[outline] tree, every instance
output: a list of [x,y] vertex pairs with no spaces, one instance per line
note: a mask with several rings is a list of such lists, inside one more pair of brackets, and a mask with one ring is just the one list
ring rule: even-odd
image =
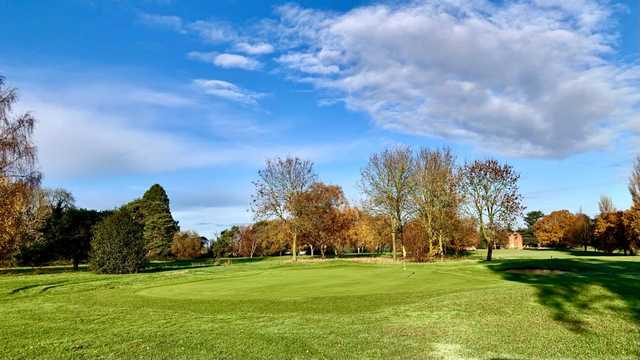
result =
[[477,160],[464,166],[461,187],[467,200],[467,211],[477,220],[481,238],[487,245],[487,261],[491,261],[493,251],[499,231],[509,229],[517,217],[521,215],[524,210],[522,203],[522,197],[519,192],[518,185],[519,176],[509,164],[501,164],[496,160],[491,159],[482,161]]
[[450,242],[446,245],[450,248],[447,250],[452,252],[456,255],[466,251],[470,248],[477,248],[480,242],[477,223],[475,219],[468,217],[459,217],[454,220],[452,228],[452,234]]
[[220,258],[229,256],[234,255],[234,245],[238,242],[240,235],[240,226],[235,225],[227,229],[223,230],[212,245],[212,251],[214,258]]
[[264,226],[265,222],[258,222],[248,226],[244,226],[240,228],[238,243],[239,246],[238,253],[241,256],[253,258],[260,246],[260,238],[258,235],[261,226]]
[[545,216],[543,212],[539,210],[535,210],[526,213],[524,220],[527,226],[523,233],[523,240],[526,246],[539,246],[539,241],[535,237],[534,231],[533,229],[535,225],[541,218]]
[[389,241],[391,233],[390,230],[391,227],[387,217],[378,215],[372,215],[359,209],[356,209],[358,215],[352,228],[353,236],[358,238],[367,250],[379,253],[383,252],[385,248],[389,245]]
[[592,244],[593,239],[592,236],[593,231],[592,228],[592,222],[591,218],[582,212],[578,212],[575,216],[575,220],[571,229],[571,233],[572,245],[579,245],[584,247],[584,251],[587,251],[587,247]]
[[258,180],[254,182],[255,192],[252,198],[252,209],[256,218],[262,220],[273,218],[279,219],[284,227],[288,227],[292,234],[291,247],[293,261],[297,261],[297,242],[298,230],[292,222],[291,204],[292,200],[296,195],[305,191],[316,181],[317,177],[313,170],[312,162],[295,158],[277,159],[267,160],[265,168],[258,171]]
[[455,168],[455,158],[448,147],[441,150],[431,150],[422,148],[416,157],[413,178],[414,190],[411,194],[411,201],[422,227],[422,237],[427,243],[427,259],[434,254],[433,243],[437,239],[437,255],[444,256],[446,241],[450,237],[455,220],[459,217],[459,211],[462,198],[459,192],[459,178]]
[[51,189],[43,191],[48,208],[48,216],[45,223],[39,230],[41,234],[41,240],[37,246],[33,246],[30,253],[31,259],[28,259],[31,263],[39,265],[60,258],[63,247],[63,243],[67,238],[71,229],[69,229],[69,221],[67,214],[70,210],[75,208],[75,200],[70,192],[63,189]]
[[32,139],[35,120],[31,114],[27,113],[13,116],[12,108],[17,100],[17,94],[15,89],[5,87],[5,78],[0,76],[0,261],[8,259],[18,248],[21,241],[29,230],[30,205],[33,199],[34,194],[40,184],[41,174],[36,170],[37,158],[37,151]]
[[126,208],[121,208],[106,218],[95,227],[94,236],[91,242],[90,268],[97,273],[122,274],[127,273],[135,273],[143,270],[146,264],[146,256],[145,243],[143,237],[143,227],[133,219],[131,212]]
[[625,249],[626,236],[624,222],[624,213],[620,211],[602,213],[597,217],[594,223],[593,229],[594,243],[595,247],[608,253],[611,253],[617,249]]
[[256,249],[261,251],[263,255],[269,256],[274,255],[281,255],[286,250],[288,242],[291,237],[286,226],[282,224],[282,221],[278,219],[272,220],[262,220],[255,223],[252,227],[258,245]]
[[185,232],[176,232],[173,236],[173,240],[170,248],[173,255],[179,259],[192,259],[202,255],[203,247],[204,246],[202,237],[193,231],[187,231]]
[[291,209],[294,216],[295,226],[309,240],[308,243],[312,246],[317,246],[322,256],[325,257],[327,248],[333,245],[335,250],[338,240],[344,240],[349,226],[348,220],[342,213],[348,206],[347,202],[342,190],[339,186],[326,185],[321,183],[315,183],[307,190],[297,194],[292,198]]
[[558,211],[554,211],[537,221],[533,227],[534,234],[541,246],[555,246],[568,247],[572,245],[573,241],[572,237],[577,217],[567,210],[560,210]]
[[142,198],[141,208],[143,217],[144,229],[144,236],[148,257],[167,257],[170,253],[170,247],[173,240],[173,235],[179,230],[178,223],[173,219],[170,209],[170,201],[164,189],[158,184],[153,184],[145,193]]
[[629,243],[629,249],[632,254],[635,254],[640,246],[640,157],[636,157],[631,175],[629,181],[628,188],[632,198],[632,204],[630,209],[625,212],[624,217],[625,227],[627,230],[627,235]]
[[366,199],[365,206],[374,214],[388,217],[391,229],[393,261],[396,261],[396,240],[399,236],[403,252],[403,257],[407,256],[403,241],[403,234],[404,226],[411,213],[411,204],[410,199],[413,189],[412,181],[413,165],[412,150],[407,147],[398,147],[393,149],[388,149],[378,154],[374,154],[370,157],[367,165],[361,172],[361,187]]
[[606,213],[612,213],[617,211],[614,205],[613,201],[610,197],[605,195],[601,195],[599,202],[599,210],[601,214]]

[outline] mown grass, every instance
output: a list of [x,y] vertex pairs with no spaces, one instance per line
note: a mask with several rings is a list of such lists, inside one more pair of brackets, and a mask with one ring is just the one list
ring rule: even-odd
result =
[[[367,264],[345,260],[292,264],[279,257],[215,267],[209,262],[154,264],[152,271],[141,274],[114,276],[64,272],[34,275],[26,271],[0,275],[0,358],[69,359],[73,358],[176,359],[233,358],[312,358],[539,359],[639,358],[640,347],[640,259],[620,256],[608,257],[582,253],[541,250],[499,250],[493,263],[482,262],[480,253],[466,259],[427,264]],[[512,268],[529,269],[559,269],[565,272],[547,274],[504,271]]]

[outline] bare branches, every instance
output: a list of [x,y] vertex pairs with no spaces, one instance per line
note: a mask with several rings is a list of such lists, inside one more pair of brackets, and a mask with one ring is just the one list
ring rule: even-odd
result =
[[[604,214],[616,212],[616,209],[612,199],[608,196],[604,195],[601,195],[598,205],[599,207],[600,214]],[[634,194],[631,188],[631,184],[629,185],[632,196],[633,198]],[[634,172],[635,174],[635,170],[634,168]]]
[[[252,203],[251,207],[255,217],[259,219],[277,218],[281,220],[286,224],[290,219],[292,215],[291,207],[293,198],[306,190],[316,181],[317,177],[313,170],[313,163],[309,161],[296,158],[287,158],[285,159],[277,158],[273,160],[267,160],[265,168],[258,171],[258,180],[253,183],[255,187],[255,193],[252,198]],[[292,251],[293,259],[296,259],[297,252],[296,241],[297,233],[293,228]]]
[[12,117],[12,108],[17,99],[16,90],[4,87],[4,78],[0,77],[0,260],[13,252],[21,236],[25,231],[25,227],[28,222],[28,210],[34,190],[40,184],[41,174],[36,170],[37,157],[36,148],[32,141],[32,137],[35,120],[29,113]]
[[423,148],[417,153],[415,161],[415,169],[413,176],[414,190],[411,197],[411,203],[424,230],[426,240],[428,245],[427,256],[431,257],[433,250],[433,242],[437,241],[439,255],[444,255],[444,240],[453,228],[452,221],[459,217],[459,210],[462,200],[459,187],[459,175],[455,163],[455,158],[450,149],[434,150]]
[[407,147],[399,147],[392,149],[388,149],[379,154],[373,154],[370,158],[368,164],[361,172],[361,188],[367,198],[366,207],[375,214],[387,216],[391,220],[393,247],[393,257],[396,258],[396,248],[395,235],[399,234],[402,243],[402,229],[412,212],[410,199],[413,188],[412,178],[414,163],[412,151]]
[[313,163],[307,160],[302,160],[298,158],[287,158],[285,159],[277,158],[272,160],[267,160],[265,168],[258,171],[258,180],[253,182],[256,191],[252,199],[252,209],[257,219],[264,219],[274,217],[286,221],[290,216],[289,206],[292,199],[295,195],[306,190],[316,181],[317,177],[313,170]]
[[497,230],[509,228],[525,209],[522,196],[519,192],[518,185],[519,176],[509,164],[502,165],[496,160],[491,159],[483,161],[477,160],[463,167],[462,188],[467,198],[467,209],[478,221],[482,238],[487,242],[488,251],[487,260],[491,260]]

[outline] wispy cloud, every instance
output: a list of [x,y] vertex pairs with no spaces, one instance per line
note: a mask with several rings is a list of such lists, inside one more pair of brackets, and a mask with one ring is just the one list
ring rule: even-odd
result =
[[152,14],[144,13],[140,13],[138,16],[139,21],[148,26],[165,28],[179,33],[185,34],[186,32],[183,22],[181,18],[177,16]]
[[[149,26],[165,28],[183,34],[191,33],[196,35],[206,42],[213,44],[226,44],[230,45],[231,50],[251,56],[259,56],[273,53],[275,49],[270,43],[264,41],[254,40],[255,34],[247,35],[243,34],[230,24],[225,22],[212,20],[199,20],[191,22],[185,21],[181,18],[177,16],[142,13],[139,16],[139,21]],[[191,52],[190,57],[204,61],[215,63],[217,57],[218,66],[231,68],[256,69],[260,67],[260,63],[253,58],[236,54],[225,53],[221,54],[211,53]]]
[[249,105],[257,105],[257,100],[265,95],[265,94],[253,92],[242,88],[232,83],[223,80],[205,79],[196,79],[192,81],[194,85],[206,94],[225,99]]
[[187,25],[187,28],[191,31],[196,33],[205,41],[213,43],[222,43],[235,41],[239,36],[232,26],[226,23],[214,21],[208,21],[198,20]]

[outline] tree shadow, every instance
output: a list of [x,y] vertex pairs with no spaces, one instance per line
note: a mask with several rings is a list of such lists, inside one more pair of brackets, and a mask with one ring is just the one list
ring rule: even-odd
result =
[[587,257],[599,257],[624,256],[628,256],[621,252],[608,253],[591,249],[587,250],[580,248],[564,248],[560,247],[558,248],[523,248],[522,251],[529,252],[541,253],[548,252],[554,253],[555,252],[560,252],[568,254],[572,256]]
[[[488,268],[499,273],[506,280],[529,284],[537,289],[538,302],[553,311],[553,318],[570,330],[579,333],[588,331],[586,322],[579,315],[600,306],[619,299],[625,304],[625,309],[612,309],[627,311],[635,323],[640,326],[640,267],[640,262],[635,261],[588,259],[525,259],[503,260],[487,263]],[[607,290],[607,294],[592,291],[592,286],[597,286]]]
[[88,271],[87,265],[80,265],[79,270],[74,270],[72,265],[58,265],[56,266],[30,267],[26,267],[6,268],[0,269],[0,275],[29,275],[50,274],[67,273],[80,272],[84,272]]
[[64,284],[68,281],[56,281],[58,282],[44,283],[32,284],[13,289],[8,293],[11,295],[15,295],[31,289],[40,288],[40,292],[43,293],[53,288],[64,286]]
[[167,271],[184,270],[198,268],[203,268],[213,266],[215,265],[211,259],[206,259],[204,260],[181,260],[159,261],[153,261],[148,263],[146,268],[142,271],[145,273],[151,273]]

